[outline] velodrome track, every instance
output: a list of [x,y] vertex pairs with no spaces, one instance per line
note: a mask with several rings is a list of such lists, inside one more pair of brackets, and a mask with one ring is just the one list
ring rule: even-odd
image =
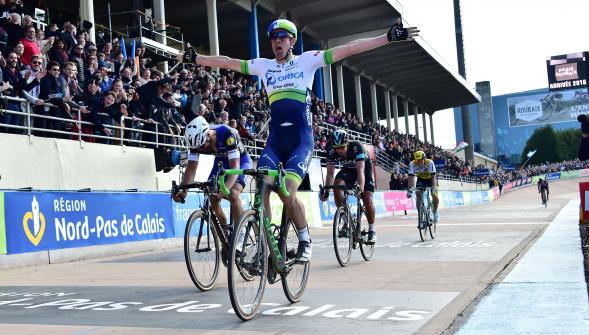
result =
[[214,290],[204,293],[197,290],[186,273],[182,249],[175,249],[0,271],[0,334],[279,334],[345,334],[360,331],[365,334],[440,334],[450,327],[456,318],[467,319],[470,308],[490,284],[506,275],[568,201],[579,198],[577,184],[588,179],[551,182],[551,198],[548,208],[541,207],[539,196],[534,186],[514,191],[489,204],[464,208],[443,210],[436,240],[424,243],[419,242],[415,216],[378,219],[378,244],[372,261],[366,263],[355,249],[349,267],[341,268],[334,256],[330,227],[312,230],[314,253],[309,281],[303,301],[289,306],[279,283],[267,287],[261,312],[250,322],[242,322],[232,313],[224,270]]

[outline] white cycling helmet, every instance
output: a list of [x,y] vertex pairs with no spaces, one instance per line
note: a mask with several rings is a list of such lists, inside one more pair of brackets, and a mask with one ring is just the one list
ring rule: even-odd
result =
[[205,144],[208,137],[209,123],[201,116],[199,116],[194,119],[186,126],[185,135],[186,140],[188,146],[192,149],[196,149],[201,147]]

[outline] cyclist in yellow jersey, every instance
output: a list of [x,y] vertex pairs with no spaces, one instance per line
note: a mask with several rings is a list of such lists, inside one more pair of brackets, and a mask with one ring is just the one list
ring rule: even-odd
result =
[[[415,187],[431,187],[432,202],[434,215],[434,221],[438,223],[439,215],[437,210],[439,202],[437,185],[436,170],[433,160],[427,159],[424,151],[416,151],[414,154],[414,160],[410,162],[408,173],[409,178],[408,183],[408,190],[407,197],[410,198]],[[418,204],[421,200],[421,192],[417,191],[416,195]]]
[[[269,98],[271,122],[268,140],[257,164],[258,168],[275,169],[280,162],[286,171],[286,186],[290,196],[279,195],[288,213],[298,230],[299,245],[295,259],[300,262],[305,262],[311,259],[311,244],[306,222],[304,206],[296,197],[298,188],[305,176],[313,153],[313,137],[310,107],[311,99],[310,93],[315,72],[319,68],[339,61],[347,57],[379,47],[392,42],[412,40],[417,36],[419,31],[415,27],[404,28],[400,18],[395,18],[387,33],[375,37],[358,39],[332,49],[307,51],[300,55],[293,55],[293,48],[297,40],[298,29],[293,22],[283,19],[274,20],[267,28],[267,32],[275,59],[256,58],[246,61],[223,56],[215,56],[197,55],[193,49],[189,49],[184,55],[178,55],[176,59],[211,67],[223,68],[250,75],[258,75],[261,79]],[[271,217],[269,201],[270,190],[264,196],[264,208]],[[274,181],[272,177],[265,177],[264,182],[274,185]]]

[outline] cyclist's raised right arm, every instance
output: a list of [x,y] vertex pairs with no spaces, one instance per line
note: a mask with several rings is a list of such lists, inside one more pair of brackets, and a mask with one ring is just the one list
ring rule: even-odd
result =
[[198,55],[196,59],[196,63],[200,65],[211,67],[217,67],[227,69],[238,72],[242,72],[242,61],[238,59],[231,58],[226,56],[214,56]]
[[182,181],[182,185],[190,184],[190,183],[194,182],[194,179],[196,174],[198,163],[198,161],[189,160],[186,168],[184,172],[183,180]]

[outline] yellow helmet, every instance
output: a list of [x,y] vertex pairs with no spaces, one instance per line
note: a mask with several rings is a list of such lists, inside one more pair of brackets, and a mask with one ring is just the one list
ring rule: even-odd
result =
[[426,156],[425,152],[421,151],[416,151],[414,154],[414,159],[417,160],[422,160],[426,158]]

